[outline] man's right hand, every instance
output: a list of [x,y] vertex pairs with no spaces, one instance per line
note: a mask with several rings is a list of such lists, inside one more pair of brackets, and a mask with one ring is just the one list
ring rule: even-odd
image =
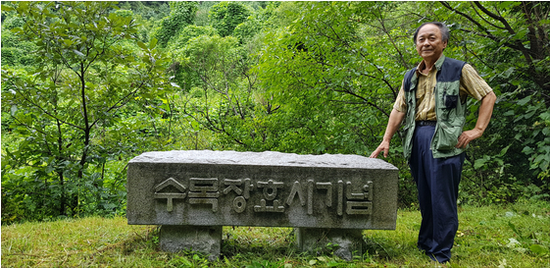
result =
[[390,115],[387,127],[382,141],[375,151],[370,155],[370,158],[377,158],[379,154],[383,151],[385,159],[388,156],[390,144],[390,140],[395,133],[399,127],[405,116],[405,112],[400,112],[394,108]]
[[380,153],[380,152],[384,152],[383,155],[386,158],[388,156],[389,148],[389,144],[391,144],[387,141],[382,141],[380,145],[379,145],[375,151],[374,150],[370,156],[370,158],[377,158]]

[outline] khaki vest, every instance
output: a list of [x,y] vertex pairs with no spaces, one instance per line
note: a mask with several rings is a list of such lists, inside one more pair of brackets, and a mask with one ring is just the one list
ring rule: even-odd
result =
[[[442,56],[435,64],[437,70],[436,79],[437,81],[434,89],[435,103],[435,107],[437,122],[430,146],[434,158],[440,158],[454,156],[463,152],[463,149],[454,148],[458,142],[458,138],[461,134],[465,123],[466,103],[462,102],[459,94],[460,86],[460,79],[465,62]],[[404,90],[407,103],[407,111],[404,124],[405,138],[403,142],[403,149],[405,158],[409,159],[412,152],[413,140],[413,136],[415,128],[416,98],[416,90],[418,79],[416,68],[407,72],[404,79]]]

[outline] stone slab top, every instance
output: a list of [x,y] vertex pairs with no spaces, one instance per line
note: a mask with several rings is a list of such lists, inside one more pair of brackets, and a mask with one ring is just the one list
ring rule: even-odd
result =
[[176,163],[193,164],[238,165],[277,166],[308,167],[334,168],[357,169],[374,169],[397,170],[396,167],[380,159],[370,158],[357,155],[334,154],[312,155],[301,155],[293,153],[285,153],[269,151],[261,152],[214,151],[210,150],[176,150],[174,151],[156,151],[144,153],[132,159],[129,163]]

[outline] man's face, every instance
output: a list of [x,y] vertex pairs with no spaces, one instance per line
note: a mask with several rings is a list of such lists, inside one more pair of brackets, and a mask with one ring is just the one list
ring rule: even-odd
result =
[[417,36],[416,43],[416,47],[417,51],[422,58],[426,60],[431,60],[436,61],[442,55],[443,49],[447,47],[447,42],[442,42],[442,35],[439,27],[433,24],[427,24],[420,29]]

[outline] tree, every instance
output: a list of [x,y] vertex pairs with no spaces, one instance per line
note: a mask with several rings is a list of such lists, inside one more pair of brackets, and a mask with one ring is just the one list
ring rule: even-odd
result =
[[[270,2],[264,7],[259,7],[243,22],[237,25],[233,31],[233,35],[238,38],[241,43],[251,43],[251,39],[252,39],[259,33],[263,31],[267,31],[271,26],[266,23],[273,15],[274,10],[279,6],[281,2]],[[262,3],[266,2],[259,2]]]
[[241,23],[243,23],[252,12],[250,11],[248,7],[241,3],[237,2],[222,2],[213,6],[212,6],[209,12],[209,17],[211,20],[212,26],[218,30],[219,34],[223,37],[231,35],[236,27]]
[[173,37],[178,35],[178,34],[184,27],[193,23],[196,13],[198,9],[198,2],[182,1],[178,1],[174,2],[170,2],[170,15],[160,21],[160,26],[153,35],[158,41],[159,46],[165,47]]
[[[104,185],[106,164],[124,141],[107,140],[109,130],[121,123],[121,111],[138,100],[152,100],[159,96],[163,96],[167,88],[163,72],[166,62],[161,53],[154,49],[156,41],[152,41],[149,46],[139,42],[141,50],[130,42],[135,38],[137,26],[131,16],[120,16],[112,10],[117,7],[111,2],[17,2],[14,8],[26,23],[15,31],[21,38],[35,43],[38,47],[35,54],[39,61],[36,68],[28,72],[18,69],[2,69],[2,112],[8,111],[13,122],[11,129],[13,135],[20,137],[14,145],[7,147],[2,163],[2,183],[5,202],[21,203],[25,210],[21,216],[28,219],[94,213],[100,210],[111,211],[120,205],[120,190],[124,181],[111,181],[111,189]],[[121,180],[125,176],[115,176],[114,180]]]
[[[525,74],[524,78],[533,82],[541,93],[547,105],[550,104],[550,62],[550,41],[549,37],[550,25],[547,21],[550,13],[550,5],[546,2],[517,2],[491,3],[469,2],[468,4],[456,5],[444,1],[440,4],[464,18],[458,30],[485,38],[492,41],[495,46],[490,48],[501,48],[519,52],[522,60],[510,63],[512,68],[516,68],[521,72]],[[468,13],[464,12],[464,5],[468,9]]]
[[[273,106],[279,108],[268,122],[279,127],[279,131],[269,133],[282,143],[273,148],[301,153],[350,153],[363,154],[378,144],[387,122],[387,117],[399,89],[404,72],[420,62],[411,39],[414,30],[424,22],[443,21],[452,29],[451,40],[445,52],[446,56],[465,60],[474,65],[500,96],[492,123],[484,137],[473,142],[467,156],[461,199],[466,202],[495,202],[512,201],[521,197],[547,198],[550,191],[548,176],[549,140],[545,134],[550,132],[545,98],[548,73],[547,64],[548,7],[543,3],[530,4],[522,3],[438,3],[314,2],[282,3],[278,10],[281,14],[271,19],[282,23],[267,34],[258,67],[260,86],[267,89],[266,99],[270,99]],[[415,199],[409,181],[406,162],[400,154],[400,133],[394,137],[391,156],[388,160],[401,169],[400,200],[407,205]],[[478,104],[470,100],[471,112],[468,116],[466,129],[474,127]],[[524,174],[529,167],[533,170],[533,174]],[[449,14],[446,4],[454,11]],[[539,46],[536,52],[531,46]]]
[[[32,53],[37,47],[31,42],[20,40],[17,37],[11,30],[17,27],[21,27],[24,22],[20,17],[9,14],[14,12],[3,12],[2,17],[3,18],[2,27],[1,50],[2,48],[2,65],[19,66],[32,65],[35,60]],[[7,19],[3,20],[6,15]]]
[[229,36],[225,37],[201,35],[190,39],[185,47],[175,52],[175,58],[178,62],[179,66],[176,72],[182,72],[188,79],[178,80],[185,83],[179,86],[187,90],[182,112],[207,129],[217,134],[220,139],[221,146],[238,147],[245,150],[254,150],[249,139],[254,139],[253,127],[258,111],[257,103],[254,99],[256,92],[256,77],[248,71],[256,58],[246,54],[246,50],[240,46],[238,40],[234,37]]

